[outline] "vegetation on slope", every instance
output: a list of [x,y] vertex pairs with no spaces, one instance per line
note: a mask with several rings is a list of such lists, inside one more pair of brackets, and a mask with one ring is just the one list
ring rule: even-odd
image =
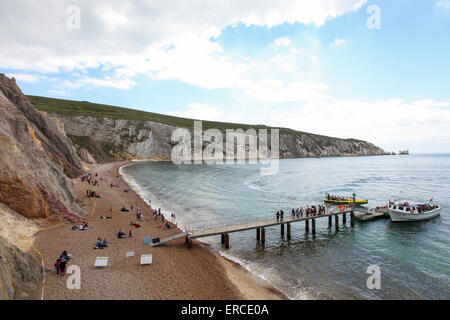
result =
[[[178,127],[193,128],[193,119],[182,118],[178,117],[130,109],[126,108],[107,105],[92,103],[84,101],[76,101],[34,96],[27,96],[30,101],[38,110],[57,114],[79,116],[89,116],[93,117],[117,119],[134,120],[146,120]],[[218,129],[224,132],[227,129],[241,129],[245,130],[252,128],[256,130],[263,129],[273,129],[264,125],[252,125],[244,124],[209,121],[203,121],[202,126],[204,130],[213,128]],[[286,128],[280,128],[280,133],[295,133],[300,134],[301,132]]]

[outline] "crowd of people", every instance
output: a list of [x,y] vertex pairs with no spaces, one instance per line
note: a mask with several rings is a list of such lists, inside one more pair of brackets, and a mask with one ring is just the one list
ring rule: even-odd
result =
[[91,173],[88,173],[80,178],[81,180],[81,182],[86,182],[90,185],[95,186],[100,186],[100,181],[103,181],[103,179],[99,177],[97,173],[93,177]]
[[327,194],[326,195],[327,200],[342,201],[348,201],[351,200],[345,197],[343,197]]
[[[319,205],[318,206],[312,205],[311,207],[307,206],[306,208],[301,207],[296,209],[293,208],[291,211],[291,217],[295,219],[306,217],[315,216],[325,215],[326,214],[326,210],[325,206]],[[277,223],[278,221],[283,221],[284,215],[284,210],[280,210],[275,213]]]

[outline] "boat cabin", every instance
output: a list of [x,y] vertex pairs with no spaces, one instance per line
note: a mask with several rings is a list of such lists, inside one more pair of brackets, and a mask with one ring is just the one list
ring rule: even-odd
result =
[[435,209],[439,208],[438,207],[437,205],[431,205],[431,203],[420,203],[409,201],[398,201],[390,200],[388,205],[388,209],[397,212],[401,213],[420,214]]

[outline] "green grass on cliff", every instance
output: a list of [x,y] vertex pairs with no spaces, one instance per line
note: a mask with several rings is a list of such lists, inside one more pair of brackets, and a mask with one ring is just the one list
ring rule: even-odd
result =
[[[194,124],[192,119],[183,118],[142,111],[107,105],[92,103],[84,101],[77,101],[58,99],[28,95],[27,97],[37,110],[64,115],[81,116],[89,116],[103,118],[134,120],[146,120],[179,127],[192,128]],[[263,129],[270,129],[272,128],[264,125],[253,125],[221,122],[209,121],[203,121],[202,125],[204,130],[213,128],[225,131],[225,129],[241,129],[245,130],[252,128],[256,130]],[[294,130],[285,128],[280,128],[280,133],[301,133]]]

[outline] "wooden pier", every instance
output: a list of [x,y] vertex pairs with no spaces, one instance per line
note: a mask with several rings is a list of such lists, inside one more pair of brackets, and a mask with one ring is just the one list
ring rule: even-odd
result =
[[[332,228],[332,218],[334,215],[335,224],[335,228],[339,229],[339,216],[342,216],[342,225],[346,224],[347,213],[349,213],[351,226],[354,226],[354,222],[356,217],[353,208],[345,208],[347,209],[330,210],[323,214],[311,215],[307,216],[294,217],[290,214],[282,219],[276,219],[275,217],[271,219],[226,225],[222,225],[193,229],[191,230],[187,229],[183,234],[186,238],[186,244],[191,247],[192,243],[192,239],[220,235],[222,244],[225,248],[229,248],[230,234],[232,233],[255,229],[256,231],[256,240],[264,244],[265,242],[265,230],[266,228],[279,225],[281,236],[285,236],[285,225],[286,227],[286,236],[288,240],[291,238],[291,223],[296,223],[304,221],[305,225],[305,231],[309,233],[309,222],[311,219],[311,230],[312,234],[316,234],[316,219],[324,218],[328,217],[328,227]],[[162,240],[158,243],[152,244],[152,246],[156,246],[178,238],[179,237],[170,237]]]
[[389,215],[385,209],[372,209],[368,211],[363,211],[355,212],[355,218],[359,220],[365,221],[369,220],[373,220],[383,218],[389,218]]

